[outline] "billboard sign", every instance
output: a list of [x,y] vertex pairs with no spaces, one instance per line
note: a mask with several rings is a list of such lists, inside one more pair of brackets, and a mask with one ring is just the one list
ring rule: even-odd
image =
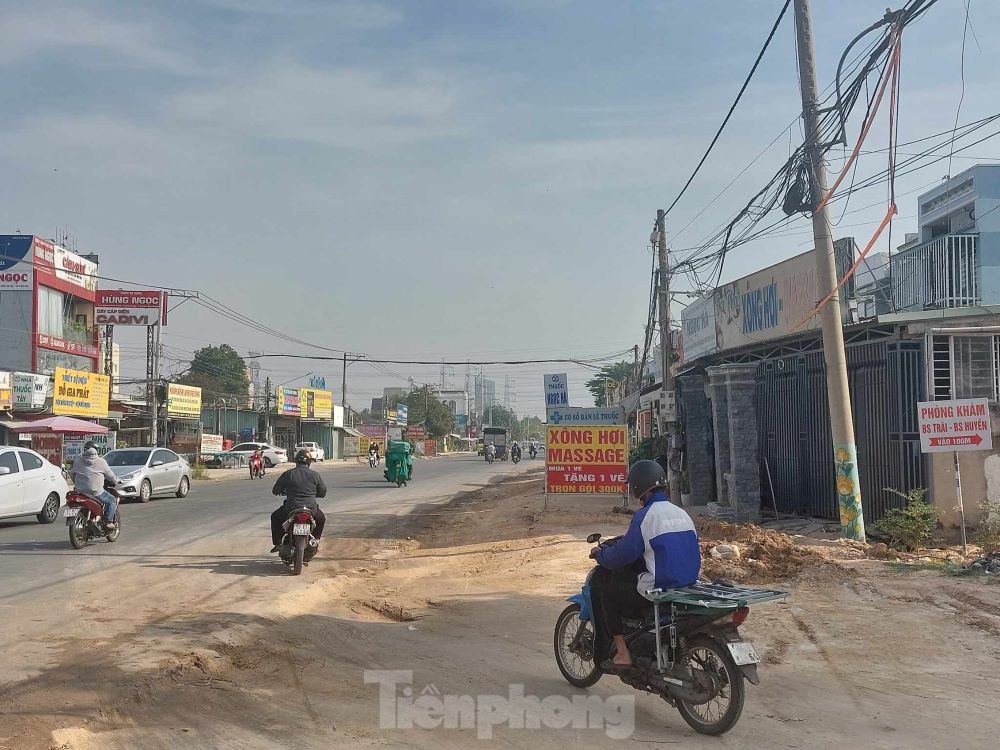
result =
[[63,462],[71,463],[82,456],[84,446],[88,441],[93,442],[99,456],[105,456],[117,447],[116,432],[110,431],[104,434],[81,437],[65,437],[63,444]]
[[365,436],[385,439],[386,431],[386,426],[383,424],[362,424],[353,428]]
[[301,419],[331,420],[333,411],[333,395],[331,391],[312,388],[299,388]]
[[96,292],[97,284],[96,276],[98,268],[97,264],[59,245],[54,246],[54,266],[56,278],[92,292]]
[[406,436],[408,440],[424,440],[428,436],[424,426],[411,426],[406,428]]
[[201,442],[200,451],[204,454],[208,454],[222,452],[224,440],[222,435],[215,434],[203,433],[201,437]]
[[[728,350],[784,337],[796,332],[820,328],[820,317],[815,315],[796,329],[822,298],[816,267],[815,251],[811,250],[715,289],[712,295],[715,311],[716,342],[718,350]],[[845,238],[834,242],[838,278],[843,276],[853,262],[855,245],[852,238]],[[853,276],[840,290],[843,317],[845,322],[849,319],[849,309],[845,302],[848,295],[853,295]]]
[[701,356],[715,352],[717,348],[715,312],[715,304],[712,296],[698,298],[692,302],[681,313],[682,337],[682,362],[689,362]]
[[13,382],[12,373],[0,371],[0,409],[5,410],[13,408],[13,401],[12,386]]
[[110,389],[110,376],[59,367],[55,370],[52,412],[57,415],[62,415],[97,418],[107,418],[109,405]]
[[202,389],[198,387],[169,383],[167,387],[167,416],[172,418],[201,420]]
[[97,325],[147,326],[166,322],[166,310],[167,296],[165,292],[155,291],[111,290],[97,290],[95,299],[94,320]]
[[14,409],[23,410],[39,409],[45,406],[46,399],[51,393],[51,380],[50,376],[31,373],[13,372],[12,377],[12,400]]
[[547,410],[547,424],[555,426],[578,425],[619,425],[625,423],[621,407],[563,407],[563,408]]
[[277,409],[279,414],[287,416],[300,416],[300,393],[298,389],[279,387],[277,390]]
[[404,403],[396,403],[396,424],[405,426],[408,422],[408,405]]
[[29,291],[33,288],[34,268],[33,264],[34,258],[32,250],[33,237],[29,235],[1,235],[0,240],[0,291]]
[[626,482],[628,453],[627,442],[627,429],[625,425],[586,425],[567,427],[548,425],[546,429],[546,492],[558,494],[622,494]]
[[548,408],[568,406],[568,383],[567,374],[550,374],[544,375],[543,380],[546,408]]
[[922,453],[970,451],[987,451],[993,448],[990,411],[987,398],[981,399],[964,399],[922,402],[917,404],[921,449]]

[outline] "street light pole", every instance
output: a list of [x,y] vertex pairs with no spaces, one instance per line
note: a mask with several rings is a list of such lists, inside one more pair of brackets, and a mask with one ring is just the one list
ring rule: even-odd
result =
[[357,353],[343,352],[342,395],[342,407],[346,408],[346,382],[347,368],[349,363],[348,358],[351,357],[350,364],[362,360],[366,358],[366,354],[362,353]]

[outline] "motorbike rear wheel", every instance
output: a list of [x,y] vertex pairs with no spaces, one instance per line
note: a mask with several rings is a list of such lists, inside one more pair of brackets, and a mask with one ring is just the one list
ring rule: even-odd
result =
[[740,718],[745,703],[745,687],[743,673],[735,663],[726,647],[710,636],[701,635],[691,638],[679,661],[695,670],[701,669],[717,678],[720,683],[719,693],[711,700],[702,704],[691,704],[678,700],[676,706],[685,722],[699,733],[714,736],[720,735],[730,730]]
[[[594,627],[592,622],[585,622],[580,619],[580,606],[574,603],[564,609],[557,619],[553,641],[557,665],[564,678],[573,686],[583,688],[594,685],[601,678],[602,673],[594,657]],[[583,654],[569,649],[579,634],[579,643],[577,647]],[[586,658],[588,651],[590,659]]]
[[113,543],[119,538],[121,530],[121,514],[120,511],[115,514],[115,528],[111,530],[106,531],[105,536],[108,542]]
[[304,555],[306,543],[306,538],[302,536],[296,536],[294,540],[294,547],[295,545],[292,574],[295,575],[300,575],[302,571],[304,559]]
[[88,522],[85,516],[81,514],[75,517],[74,521],[69,527],[69,538],[73,548],[79,550],[86,546],[89,542],[89,535],[87,527]]

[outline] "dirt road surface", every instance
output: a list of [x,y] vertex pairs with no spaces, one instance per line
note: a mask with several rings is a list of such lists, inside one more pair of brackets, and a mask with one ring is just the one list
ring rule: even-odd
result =
[[[415,484],[400,491],[365,485],[371,477],[360,469],[332,469],[327,479],[342,486],[343,504],[327,503],[331,532],[321,556],[296,580],[260,552],[268,500],[232,499],[216,483],[175,513],[196,521],[204,515],[212,533],[164,541],[161,549],[130,549],[122,542],[69,555],[54,545],[64,527],[32,527],[52,542],[35,549],[7,539],[10,529],[0,529],[0,568],[12,557],[36,555],[45,581],[54,557],[66,580],[1,595],[5,627],[0,638],[0,748],[120,749],[197,748],[562,748],[571,743],[595,747],[951,748],[992,747],[1000,700],[1000,586],[875,562],[849,549],[822,548],[788,563],[763,544],[755,581],[773,572],[793,594],[788,603],[755,608],[743,629],[764,655],[760,687],[750,687],[743,719],[721,740],[695,735],[670,706],[608,677],[584,692],[564,683],[551,656],[553,622],[588,570],[586,532],[621,533],[628,517],[611,513],[608,499],[559,499],[544,513],[536,465],[487,470],[472,457],[421,462]],[[554,727],[559,718],[529,707],[527,729],[476,718],[465,728],[445,728],[442,716],[406,708],[469,700],[479,710],[518,692],[539,697],[599,696],[607,719],[590,728]],[[623,714],[611,710],[623,698],[634,707],[634,726],[622,740]],[[378,685],[372,670],[397,670],[392,688]],[[157,505],[125,509],[139,518]],[[121,549],[114,567],[99,558]],[[490,474],[504,475],[505,481],[484,486]]]

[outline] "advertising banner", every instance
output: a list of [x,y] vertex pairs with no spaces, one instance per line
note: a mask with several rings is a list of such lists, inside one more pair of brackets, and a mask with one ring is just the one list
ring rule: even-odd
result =
[[57,244],[54,249],[54,265],[56,278],[87,290],[95,293],[97,286],[97,264]]
[[201,453],[208,454],[222,452],[224,440],[222,435],[203,433],[201,437]]
[[437,456],[437,447],[438,441],[433,439],[424,441],[424,456]]
[[107,418],[109,405],[110,387],[110,377],[103,375],[59,367],[55,369],[53,403],[52,408],[53,414],[97,418]]
[[594,425],[559,427],[548,425],[546,432],[546,492],[557,494],[622,494],[627,474],[627,430],[625,425],[608,426]]
[[369,437],[384,438],[386,434],[386,426],[383,424],[363,424],[355,426],[355,429],[359,432]]
[[280,386],[277,390],[277,408],[279,414],[287,416],[300,416],[301,412],[300,407],[300,393],[298,389],[284,388]]
[[37,334],[36,338],[38,346],[52,350],[93,359],[99,357],[99,347],[89,342],[72,341],[43,334]]
[[7,410],[13,408],[12,377],[12,373],[0,371],[0,410]]
[[543,380],[546,408],[548,408],[568,406],[568,381],[567,374],[550,374],[544,375]]
[[396,403],[396,424],[405,426],[408,422],[408,405],[404,403]]
[[84,446],[88,441],[93,442],[99,456],[105,456],[117,447],[116,432],[110,431],[104,434],[88,436],[72,437],[66,436],[63,443],[63,462],[71,463],[82,455]]
[[926,453],[964,451],[984,451],[993,450],[990,412],[987,399],[982,399],[966,399],[918,402],[917,406],[920,434],[921,452]]
[[63,436],[60,434],[31,434],[31,449],[43,456],[49,463],[62,468],[63,442]]
[[411,426],[406,428],[406,436],[408,440],[422,440],[426,439],[427,433],[424,426]]
[[29,235],[0,235],[0,291],[30,291],[33,287],[34,270],[32,248],[33,237]]
[[166,308],[167,296],[165,292],[155,291],[111,290],[98,290],[96,293],[94,315],[95,324],[104,325],[147,326],[166,322]]
[[547,414],[547,423],[554,426],[579,425],[590,424],[616,425],[625,423],[623,411],[620,407],[564,407],[557,409],[548,409]]
[[50,376],[31,373],[14,372],[12,376],[12,394],[13,408],[17,410],[27,410],[44,408],[47,396],[51,394],[51,380]]
[[171,418],[201,420],[202,389],[198,387],[169,383],[167,387],[167,416]]
[[333,400],[331,391],[312,388],[299,388],[301,419],[332,420]]
[[682,335],[681,361],[686,363],[704,355],[713,353],[717,350],[715,308],[715,304],[711,295],[693,300],[681,313]]

